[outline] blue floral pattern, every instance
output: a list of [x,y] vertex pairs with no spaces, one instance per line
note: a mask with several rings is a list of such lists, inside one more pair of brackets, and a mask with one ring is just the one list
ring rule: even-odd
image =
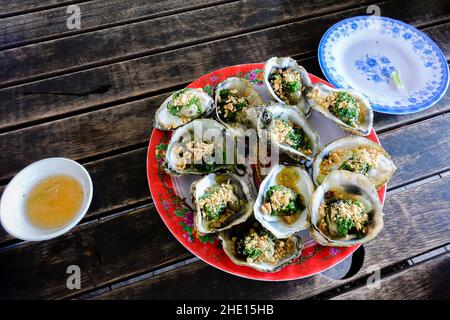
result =
[[376,56],[369,56],[367,53],[365,56],[355,61],[355,66],[361,73],[365,75],[367,80],[376,82],[384,82],[389,83],[392,77],[392,73],[397,70],[391,63],[390,59],[385,56],[378,55]]
[[[433,105],[444,95],[449,83],[448,65],[444,56],[439,48],[428,36],[411,26],[399,21],[385,17],[365,16],[359,16],[343,20],[332,26],[323,36],[319,46],[319,63],[326,77],[334,86],[342,88],[352,88],[336,67],[336,53],[343,38],[348,38],[359,32],[370,30],[371,34],[379,33],[381,37],[392,38],[411,50],[427,71],[424,81],[424,87],[413,91],[397,99],[386,106],[386,100],[372,96],[368,97],[375,111],[398,114],[410,113],[423,110]],[[372,52],[368,52],[354,61],[352,65],[348,66],[352,72],[351,68],[365,77],[373,85],[386,85],[392,81],[392,72],[398,71],[389,56]]]

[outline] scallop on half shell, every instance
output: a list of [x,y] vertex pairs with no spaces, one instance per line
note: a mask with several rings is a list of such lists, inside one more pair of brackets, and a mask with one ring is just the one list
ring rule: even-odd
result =
[[346,170],[362,174],[366,176],[370,179],[377,189],[379,189],[386,185],[388,181],[395,171],[396,167],[392,161],[388,153],[378,144],[364,137],[350,136],[332,142],[325,147],[316,157],[313,164],[313,179],[316,185],[320,185],[331,171],[336,170]]
[[254,198],[253,194],[243,178],[231,173],[216,174],[212,173],[192,183],[191,188],[191,194],[195,209],[194,225],[197,231],[203,234],[213,233],[225,230],[245,221],[251,216],[253,209]]
[[293,166],[276,165],[271,169],[266,177],[262,182],[260,186],[258,195],[255,202],[253,211],[256,219],[277,238],[286,238],[296,232],[300,231],[309,227],[309,223],[307,219],[307,204],[311,197],[314,191],[314,185],[307,171],[299,167]]
[[369,101],[361,94],[353,90],[347,89],[336,89],[324,84],[316,84],[307,94],[308,100],[312,108],[316,110],[329,119],[333,121],[337,124],[344,130],[357,135],[366,136],[371,133],[373,122],[373,111]]
[[167,99],[166,98],[156,112],[155,116],[154,125],[155,128],[166,131],[175,129],[195,119],[209,115],[214,110],[214,101],[209,95],[200,88],[196,89],[190,88],[185,88],[171,94]]
[[271,97],[279,103],[296,106],[306,117],[309,117],[311,110],[308,100],[306,98],[306,93],[312,85],[312,82],[306,70],[301,66],[299,66],[295,60],[289,57],[272,57],[264,64],[264,82]]
[[252,219],[235,227],[219,233],[219,239],[221,240],[224,251],[235,265],[246,266],[264,272],[275,272],[280,270],[286,266],[293,260],[299,257],[302,251],[303,247],[301,239],[295,235],[282,239],[278,239],[267,230],[262,227],[260,223]]
[[315,130],[309,123],[302,113],[298,111],[295,107],[278,104],[272,104],[260,109],[257,125],[257,131],[260,138],[264,137],[270,142],[275,144],[280,150],[295,159],[305,158],[311,160],[319,151],[321,146],[319,134]]
[[236,134],[243,134],[247,126],[248,120],[246,119],[244,110],[250,108],[260,105],[264,102],[252,83],[247,80],[235,77],[231,77],[226,79],[217,85],[215,92],[216,116],[219,122],[220,122]]
[[364,243],[376,237],[383,227],[383,221],[382,206],[377,192],[371,180],[363,175],[343,170],[337,170],[331,172],[325,179],[323,183],[315,190],[308,204],[310,225],[310,235],[320,244],[326,246],[351,246]]

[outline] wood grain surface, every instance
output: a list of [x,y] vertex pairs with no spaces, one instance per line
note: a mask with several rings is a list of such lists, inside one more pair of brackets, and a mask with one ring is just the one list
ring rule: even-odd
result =
[[[176,85],[189,82],[206,73],[230,65],[263,61],[273,55],[295,55],[313,53],[317,46],[317,41],[330,25],[345,17],[364,13],[365,8],[361,8],[309,19],[204,43],[167,51],[165,52],[42,80],[0,90],[0,129],[46,118],[109,103],[116,103],[123,99],[152,93],[168,89]],[[381,9],[393,16],[415,24],[425,21],[431,15],[448,16],[447,11],[433,11],[428,4],[421,3],[423,7],[416,11],[405,10],[390,3],[380,5]],[[27,65],[24,61],[0,69],[9,75],[20,75],[22,66]],[[40,68],[53,63],[53,59],[48,58],[41,64],[37,62],[32,68]],[[18,56],[1,58],[0,63],[11,64],[11,59],[17,60]],[[443,29],[443,32],[448,32],[449,25],[438,25],[429,29]],[[14,101],[14,112],[10,112],[11,106],[8,101]],[[5,71],[14,67],[14,73]],[[52,66],[58,70],[65,67]],[[42,71],[35,70],[34,74],[38,74]],[[71,58],[63,58],[70,63]],[[23,72],[31,72],[29,67]],[[34,58],[39,59],[40,55],[35,55]],[[77,48],[85,48],[81,44]],[[246,55],[240,54],[245,50]],[[75,61],[82,61],[81,57]]]
[[373,287],[369,288],[363,287],[356,289],[335,297],[336,300],[364,299],[365,300],[369,299],[384,300],[392,299],[397,300],[401,299],[418,300],[430,299],[435,300],[450,300],[450,252],[440,256],[417,265],[411,267],[406,270],[394,275],[388,277],[382,280],[379,288]]
[[[5,85],[11,82],[28,78],[33,78],[39,75],[71,70],[81,66],[110,62],[119,59],[123,60],[140,55],[145,55],[195,43],[226,37],[238,33],[243,33],[298,19],[314,14],[316,8],[319,13],[332,9],[344,9],[350,4],[357,5],[358,1],[348,0],[337,3],[331,0],[322,0],[319,5],[310,0],[298,7],[298,2],[291,0],[279,0],[279,6],[274,6],[271,0],[249,0],[251,1],[234,2],[136,23],[101,30],[41,43],[34,44],[0,52],[0,84]],[[63,55],[60,51],[68,53]]]
[[[0,282],[2,286],[0,293],[0,299],[8,298],[13,299],[60,298],[78,293],[121,279],[160,267],[190,256],[189,252],[176,241],[160,219],[154,207],[148,206],[141,209],[133,210],[118,216],[83,226],[79,226],[64,236],[52,240],[35,243],[27,243],[19,247],[6,250],[0,253]],[[69,265],[79,265],[81,272],[81,282],[82,290],[73,292],[66,287],[67,274],[66,270]]]
[[[67,28],[66,22],[70,15],[67,11],[69,4],[52,9],[25,14],[0,20],[0,49],[4,49],[19,46],[33,42],[39,42],[54,38],[59,38],[78,33],[82,33],[96,29],[105,28],[163,16],[185,11],[194,10],[209,5],[218,4],[225,1],[211,0],[184,0],[152,1],[138,0],[134,1],[120,0],[98,0],[96,1],[81,2],[76,4],[81,12],[80,21],[80,30]],[[7,1],[14,4],[18,1]],[[4,9],[4,4],[2,4],[2,12]],[[26,34],[22,30],[27,30]]]
[[88,2],[89,1],[77,0],[17,0],[13,1],[2,1],[2,5],[0,14],[0,18],[3,17],[15,15],[20,15],[29,12],[34,12],[52,8],[60,6],[66,6],[72,4],[84,2]]

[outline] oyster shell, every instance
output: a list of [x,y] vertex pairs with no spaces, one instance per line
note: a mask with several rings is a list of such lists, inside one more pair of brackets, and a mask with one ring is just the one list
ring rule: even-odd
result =
[[252,83],[244,79],[234,77],[230,77],[218,84],[215,93],[216,115],[218,121],[234,132],[236,134],[243,134],[243,132],[247,127],[247,120],[243,111],[245,109],[260,105],[264,102]]
[[[246,266],[264,272],[274,272],[278,271],[300,256],[303,246],[300,238],[296,236],[291,236],[285,239],[276,239],[270,232],[265,229],[257,222],[253,220],[248,220],[247,222],[225,231],[219,233],[219,239],[221,240],[224,251],[234,263],[241,266]],[[276,256],[281,254],[281,258]],[[261,244],[264,248],[260,248]]]
[[166,98],[155,113],[154,127],[161,130],[173,130],[197,118],[208,115],[214,110],[214,101],[209,95],[200,88],[196,89],[189,88],[185,88],[171,94],[167,99]]
[[295,60],[289,57],[272,57],[264,64],[264,82],[272,98],[279,103],[296,106],[303,112],[306,117],[309,117],[311,109],[305,95],[306,93],[312,85],[312,83],[307,72],[303,67],[298,65]]
[[383,227],[383,220],[382,207],[376,190],[371,181],[363,175],[347,171],[339,170],[331,172],[313,194],[308,204],[310,227],[310,235],[320,244],[326,246],[352,246],[356,244],[364,243],[376,237]]
[[165,168],[168,173],[175,175],[181,175],[192,174],[197,175],[211,173],[220,170],[230,170],[234,168],[234,161],[226,161],[227,156],[231,151],[234,158],[234,150],[229,149],[234,147],[234,137],[227,131],[225,127],[214,120],[210,119],[197,119],[175,130],[172,135],[166,151]]
[[332,142],[325,147],[316,157],[313,164],[313,179],[316,185],[320,185],[330,171],[341,169],[359,173],[366,175],[378,189],[386,185],[396,168],[389,155],[380,145],[364,137],[350,136]]
[[276,145],[279,149],[295,159],[299,159],[303,157],[310,160],[318,153],[321,146],[319,135],[315,130],[308,122],[301,112],[294,107],[278,104],[273,104],[260,109],[257,125],[258,136],[262,139],[263,135],[267,140]]
[[373,112],[369,101],[361,94],[353,90],[345,89],[336,89],[324,84],[316,84],[307,94],[308,100],[312,108],[316,110],[329,119],[335,122],[344,130],[359,135],[366,136],[372,131],[373,117]]
[[[309,223],[307,219],[307,204],[314,190],[314,185],[307,171],[298,167],[292,166],[276,165],[271,169],[266,178],[262,181],[257,198],[255,202],[253,211],[256,219],[277,238],[286,238],[294,233],[309,227]],[[280,202],[283,202],[283,197],[290,202],[281,207]]]
[[203,234],[218,232],[232,227],[247,220],[252,214],[254,199],[253,195],[248,186],[241,177],[231,173],[225,173],[217,175],[212,173],[199,180],[192,183],[191,188],[192,199],[195,207],[195,213],[194,222],[196,230]]

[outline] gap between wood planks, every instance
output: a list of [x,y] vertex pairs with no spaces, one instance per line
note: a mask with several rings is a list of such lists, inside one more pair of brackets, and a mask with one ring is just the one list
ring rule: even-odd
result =
[[[73,296],[74,299],[90,299],[107,292],[133,284],[138,282],[187,265],[201,260],[195,256],[166,267],[158,269],[154,271],[146,273],[115,283],[99,288],[94,289],[81,294]],[[406,270],[443,255],[450,251],[450,245],[447,244],[430,250],[427,252],[416,256],[410,259],[402,261],[384,268],[380,270],[381,277],[380,281]],[[343,285],[329,290],[312,297],[305,299],[308,300],[318,300],[329,299],[350,291],[361,287],[365,285],[370,274],[356,279]],[[415,259],[420,260],[415,263],[409,260]],[[334,280],[339,281],[339,279]]]
[[[128,100],[129,98],[123,98],[115,94],[115,100],[110,99],[109,103],[104,103],[98,99],[96,99],[95,103],[89,103],[88,106],[84,107],[84,112],[94,110],[100,110],[101,108],[105,108],[113,103],[116,104],[122,101],[135,101],[133,100]],[[40,119],[29,119],[21,124],[5,124],[1,132],[5,132],[9,130],[18,128],[25,127],[31,123],[36,124],[41,123],[46,120]],[[136,97],[132,99],[137,99],[141,97],[146,96],[149,92],[144,93],[140,92],[133,92],[134,97]],[[311,51],[306,51],[300,56],[308,55],[312,54],[316,52],[316,50],[309,50]],[[175,84],[166,84],[170,87],[167,88],[173,88]],[[48,120],[53,119],[58,119],[51,116],[47,118]],[[152,94],[158,93],[155,90]],[[63,115],[62,112],[60,116],[64,117],[64,113]],[[70,114],[78,114],[74,112]],[[168,89],[165,87],[164,91]],[[71,112],[70,109],[66,111]],[[52,79],[46,79],[47,81]],[[445,24],[441,26],[446,26]],[[110,66],[105,66],[108,68]],[[69,115],[67,112],[66,115]],[[144,58],[147,59],[148,57]],[[311,62],[311,60],[308,61]],[[71,76],[71,74],[68,75]],[[26,94],[26,92],[23,93]]]
[[[322,12],[308,14],[298,17],[288,18],[284,19],[280,22],[263,23],[256,27],[248,27],[233,31],[224,34],[213,36],[207,36],[200,40],[192,40],[186,43],[168,45],[163,48],[146,50],[136,53],[123,55],[119,57],[113,57],[98,61],[94,61],[83,65],[73,66],[57,71],[50,71],[46,73],[17,80],[13,80],[6,82],[0,84],[0,89],[8,88],[10,87],[44,79],[92,69],[129,60],[140,58],[147,56],[154,55],[164,52],[168,52],[183,48],[189,47],[243,35],[271,28],[279,27],[298,22],[305,21],[316,18],[359,9],[366,5],[374,4],[379,5],[387,4],[388,1],[367,0],[359,4],[345,5],[334,10],[326,10]],[[438,24],[444,23],[443,19],[437,20]],[[415,25],[420,28],[422,24]],[[228,3],[224,2],[225,6]]]
[[[200,259],[196,257],[192,257],[180,261],[171,265],[148,272],[144,272],[136,276],[131,277],[127,279],[110,283],[109,285],[93,289],[80,294],[71,296],[71,298],[80,299],[89,299],[101,294],[120,288],[136,283],[143,280],[151,278],[166,272],[171,271],[190,264],[200,261]],[[381,280],[396,274],[407,269],[412,268],[417,265],[438,257],[450,251],[450,244],[445,244],[445,245],[434,248],[426,252],[394,264],[385,267],[380,270]],[[370,274],[366,276],[362,276],[340,286],[331,289],[309,298],[306,300],[316,300],[329,299],[344,293],[363,286],[366,284]],[[338,281],[341,279],[333,279]]]
[[[158,18],[166,17],[179,14],[215,6],[239,1],[241,0],[217,0],[217,1],[196,5],[192,5],[188,7],[184,7],[179,9],[166,10],[160,13],[155,13],[125,20],[107,23],[93,27],[83,28],[79,30],[68,30],[68,32],[48,36],[44,36],[21,42],[17,43],[0,46],[0,52],[6,50],[17,48],[28,45],[41,43],[42,42],[60,39],[67,37],[101,30],[125,25],[135,23],[146,21]],[[77,4],[80,3],[92,2],[92,0],[77,2]],[[57,7],[62,7],[63,5]]]
[[29,9],[25,9],[7,12],[8,13],[2,14],[0,12],[0,19],[5,18],[21,15],[31,13],[47,10],[56,8],[66,6],[73,4],[77,4],[81,3],[92,2],[92,0],[73,0],[71,1],[59,2],[57,3],[39,6],[35,6]]
[[[0,128],[0,134],[34,126],[41,124],[87,113],[117,106],[127,103],[134,102],[151,97],[164,94],[168,94],[174,91],[182,88],[191,82],[185,82],[154,91],[122,98],[118,98],[113,101],[104,103],[98,103],[89,107],[66,112],[59,114],[39,119],[27,121],[23,123],[15,124]],[[299,61],[303,64],[313,64],[317,54],[316,50],[310,52],[294,55],[293,58]],[[397,128],[394,126],[381,129],[380,133]],[[434,116],[435,114],[431,115],[424,115],[423,119]],[[416,119],[412,119],[409,123],[416,121]],[[447,62],[447,64],[450,60],[450,58]],[[318,72],[322,72],[319,69]],[[318,74],[319,77],[322,74]],[[443,113],[447,111],[442,111]]]

